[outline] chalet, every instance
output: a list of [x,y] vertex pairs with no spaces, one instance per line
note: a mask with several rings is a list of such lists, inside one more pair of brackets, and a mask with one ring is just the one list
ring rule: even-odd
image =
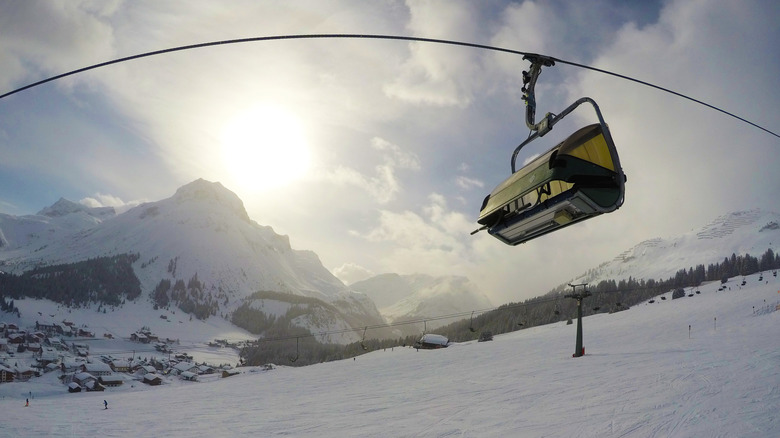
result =
[[25,335],[20,333],[13,333],[8,336],[8,343],[11,344],[17,345],[19,344],[23,344],[25,340]]
[[66,345],[65,345],[59,337],[49,337],[43,342],[46,344],[56,349],[61,351],[67,349]]
[[114,373],[109,365],[105,363],[101,362],[94,362],[92,363],[86,363],[81,365],[81,371],[89,373],[96,377],[101,376],[108,376]]
[[434,334],[424,334],[421,339],[414,344],[414,347],[419,350],[420,349],[433,349],[446,348],[449,344],[449,340],[445,336]]
[[150,341],[148,337],[144,334],[143,333],[135,332],[136,333],[132,333],[130,337],[132,341],[137,342],[145,343],[149,343]]
[[27,344],[26,349],[34,353],[37,353],[41,351],[41,345],[38,343],[32,342]]
[[102,385],[99,381],[95,380],[89,382],[85,385],[84,386],[88,392],[99,391],[104,391],[106,387]]
[[70,382],[68,385],[68,392],[72,393],[81,392],[81,386],[74,382]]
[[31,378],[38,375],[39,377],[40,373],[29,367],[17,369],[16,377],[16,381],[27,381]]
[[112,375],[98,377],[98,382],[105,387],[116,387],[121,386],[124,382],[120,375],[114,374],[110,374]]
[[60,364],[61,372],[66,373],[80,372],[82,363],[74,360],[70,357],[64,357]]
[[87,351],[88,353],[89,349],[89,345],[87,343],[81,342],[71,342],[71,347],[73,351],[77,351],[78,349],[82,349]]
[[147,373],[143,378],[143,383],[153,386],[156,386],[162,384],[162,378],[158,375],[155,373]]
[[229,370],[223,370],[220,377],[225,378],[233,376],[240,374],[241,373],[237,370],[235,369],[231,369]]
[[189,362],[179,362],[173,367],[172,371],[178,374],[185,372],[191,372],[197,374],[199,370],[197,365]]
[[96,382],[98,380],[94,376],[86,372],[81,372],[74,374],[71,381],[76,383],[80,386],[86,387],[88,383]]
[[57,362],[59,359],[59,352],[54,349],[50,347],[43,347],[37,359],[40,364],[45,367],[50,364]]
[[198,375],[194,373],[187,371],[180,373],[180,376],[182,380],[193,381],[197,381],[198,379]]
[[110,365],[114,372],[130,372],[131,368],[130,367],[130,361],[125,359],[115,359],[110,362]]
[[77,336],[82,337],[87,337],[91,338],[95,337],[94,333],[88,330],[81,328],[79,328],[77,334]]
[[215,372],[215,368],[212,367],[204,364],[199,366],[198,367],[198,374],[204,375],[205,374],[212,374]]
[[0,364],[0,383],[4,383],[13,382],[16,374],[14,370],[4,365]]
[[52,322],[48,322],[40,323],[36,322],[36,326],[34,327],[38,330],[48,333],[50,335],[60,335],[64,333],[63,326],[57,323]]

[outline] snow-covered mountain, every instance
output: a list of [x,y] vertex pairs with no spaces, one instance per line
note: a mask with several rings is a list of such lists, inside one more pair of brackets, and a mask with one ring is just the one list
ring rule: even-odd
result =
[[[315,252],[291,249],[288,237],[276,234],[271,227],[260,225],[250,219],[240,199],[219,183],[199,179],[178,189],[172,197],[155,202],[145,203],[116,216],[112,209],[93,209],[62,199],[36,215],[19,217],[0,214],[0,270],[18,274],[36,267],[73,263],[94,258],[124,254],[138,254],[133,270],[141,284],[142,296],[154,301],[152,294],[168,281],[174,286],[178,282],[187,287],[177,298],[209,308],[213,315],[229,315],[242,305],[279,318],[292,308],[308,308],[291,323],[315,332],[329,331],[384,323],[372,301],[362,294],[352,292],[323,266]],[[343,336],[327,339],[334,342],[353,342],[361,339],[356,332],[346,332]],[[156,304],[165,305],[177,292],[168,290],[157,294]],[[284,300],[284,294],[314,298],[326,305],[318,305],[313,301]],[[282,292],[270,298],[256,295],[255,292]]]
[[0,213],[0,251],[8,253],[15,249],[22,249],[22,254],[26,252],[26,248],[45,245],[49,242],[92,227],[116,215],[115,210],[111,207],[90,208],[80,204],[60,198],[56,203],[49,207],[43,209],[35,215],[15,216]]
[[[461,276],[450,276],[436,277],[419,274],[412,275],[383,274],[350,285],[353,290],[365,293],[380,307],[380,313],[390,322],[409,320],[415,320],[476,310],[492,308],[491,302],[468,278]],[[454,322],[451,320],[427,322],[429,329]]]
[[721,262],[732,254],[740,255],[749,254],[754,257],[759,257],[769,249],[777,254],[780,243],[780,214],[760,209],[746,210],[720,216],[705,226],[671,238],[655,238],[644,241],[618,255],[612,260],[604,263],[573,280],[576,283],[597,283],[602,280],[612,279],[617,281],[631,277],[638,279],[667,279],[681,269]]

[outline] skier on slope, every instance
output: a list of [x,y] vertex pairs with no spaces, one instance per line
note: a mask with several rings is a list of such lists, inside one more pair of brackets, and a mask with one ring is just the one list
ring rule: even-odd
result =
[[104,400],[104,406],[105,408],[103,409],[108,409],[107,405],[109,404],[106,402],[108,401]]

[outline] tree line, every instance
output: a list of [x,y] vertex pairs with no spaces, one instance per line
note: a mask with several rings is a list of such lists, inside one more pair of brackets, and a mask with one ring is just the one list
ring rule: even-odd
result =
[[16,299],[27,297],[46,299],[72,307],[80,307],[93,303],[112,306],[119,306],[126,300],[133,300],[141,295],[140,283],[131,265],[139,258],[139,254],[122,254],[114,256],[97,257],[73,263],[38,267],[20,274],[0,273],[0,295]]
[[[735,276],[746,276],[761,272],[780,269],[780,256],[770,248],[759,257],[754,257],[749,254],[739,255],[733,254],[719,263],[710,264],[706,267],[702,264],[685,269],[681,269],[665,280],[643,279],[604,280],[588,287],[591,296],[583,300],[583,316],[599,313],[620,311],[664,293],[680,288],[697,287],[706,281],[725,281]],[[561,285],[546,295],[521,302],[510,303],[465,321],[457,321],[436,331],[452,340],[459,342],[477,339],[481,331],[490,331],[494,334],[500,334],[535,326],[566,320],[576,317],[576,300],[564,297],[572,289],[566,285]]]

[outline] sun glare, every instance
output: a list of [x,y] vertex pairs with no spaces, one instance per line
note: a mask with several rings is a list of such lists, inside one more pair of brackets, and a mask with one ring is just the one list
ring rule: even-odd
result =
[[276,188],[286,185],[302,177],[310,166],[310,154],[302,125],[297,117],[283,109],[267,106],[258,106],[239,115],[230,121],[223,130],[221,141],[223,161],[231,181],[245,190],[260,191]]

